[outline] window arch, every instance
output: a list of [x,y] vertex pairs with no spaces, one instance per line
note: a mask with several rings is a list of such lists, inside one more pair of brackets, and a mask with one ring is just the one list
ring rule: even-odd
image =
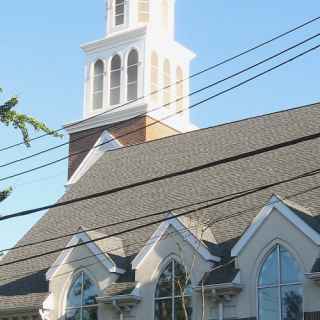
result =
[[93,90],[93,108],[94,110],[101,109],[103,106],[103,98],[104,78],[104,64],[102,60],[97,60],[94,65],[94,69]]
[[127,67],[127,100],[129,101],[136,100],[138,97],[138,75],[139,57],[138,52],[136,49],[132,49],[134,50],[131,50],[128,56]]
[[76,275],[78,276],[73,281],[67,296],[66,311],[66,320],[97,320],[97,307],[96,298],[98,295],[98,291],[95,285],[87,275],[83,272]]
[[176,84],[177,102],[177,112],[181,112],[179,114],[181,115],[182,110],[183,112],[184,106],[184,99],[182,99],[184,95],[184,93],[183,72],[181,67],[178,67],[176,71]]
[[295,258],[283,246],[277,245],[266,258],[261,268],[258,280],[258,308],[259,320],[267,320],[271,319],[278,320],[303,320],[303,275]]
[[114,0],[114,25],[117,26],[123,25],[125,21],[125,0]]
[[170,107],[171,97],[171,72],[170,63],[168,59],[166,59],[164,63],[163,70],[164,85],[163,96],[164,104],[166,107]]
[[183,266],[174,260],[172,259],[166,266],[166,267],[161,274],[156,287],[155,296],[155,320],[184,320],[191,319],[192,311],[192,303],[191,299],[192,293],[191,281],[187,275]]
[[116,105],[120,103],[121,91],[121,66],[122,64],[121,59],[119,55],[115,55],[112,59],[111,62],[110,83],[110,105]]
[[169,5],[168,0],[163,0],[161,6],[162,4],[162,10],[163,24],[163,28],[167,30],[169,27]]
[[156,52],[152,52],[151,59],[151,88],[152,100],[155,102],[159,101],[158,100],[159,82],[159,61],[158,56]]
[[149,21],[149,17],[150,5],[150,1],[148,0],[139,0],[138,5],[138,21],[144,23],[150,22]]

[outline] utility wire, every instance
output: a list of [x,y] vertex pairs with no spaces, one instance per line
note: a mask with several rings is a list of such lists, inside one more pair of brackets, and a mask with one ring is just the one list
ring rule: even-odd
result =
[[[113,223],[105,225],[101,225],[93,228],[87,229],[53,237],[38,241],[28,243],[21,245],[19,245],[5,249],[0,250],[0,254],[3,253],[28,247],[45,243],[50,242],[61,239],[66,238],[80,234],[84,232],[90,232],[117,226],[153,217],[170,212],[181,210],[194,206],[198,205],[227,198],[227,197],[239,195],[243,193],[243,191],[225,195],[197,202],[194,202],[184,205],[168,209],[169,210],[162,211],[148,215],[120,221],[117,221]],[[290,182],[295,180],[314,175],[318,174],[320,172],[320,168],[315,170],[303,173],[303,174],[295,176],[289,180],[281,180],[277,182],[277,184]]]
[[[95,115],[86,119],[77,122],[76,125],[87,121],[107,113],[126,106],[132,103],[153,95],[174,85],[196,77],[230,62],[258,49],[271,43],[286,36],[315,22],[319,20],[320,16],[319,16],[307,21],[302,24],[295,27],[270,39],[252,47],[242,52],[224,60],[214,65],[208,67],[176,83],[171,84],[163,88],[153,92],[145,96],[143,96],[134,100],[108,110],[98,115]],[[5,147],[1,148],[0,152],[11,149],[18,146],[25,144],[22,140],[21,142]],[[57,133],[67,128],[70,128],[76,124],[71,124],[70,124],[56,130],[53,132]],[[44,134],[33,138],[29,141],[34,141],[47,136],[50,134]]]
[[[92,258],[102,256],[100,255],[110,254],[117,255],[116,252],[133,247],[136,247],[137,245],[141,245],[145,244],[146,247],[151,246],[158,241],[163,241],[168,239],[172,235],[181,233],[185,232],[187,233],[197,229],[199,226],[194,226],[190,227],[185,227],[172,231],[168,232],[166,236],[161,238],[155,237],[151,237],[149,243],[144,242],[146,241],[132,242],[129,244],[123,246],[119,246],[106,251],[101,251],[100,253],[87,256],[71,260],[67,262],[60,264],[54,264],[48,265],[40,270],[29,272],[20,273],[19,275],[15,275],[15,277],[5,278],[0,277],[0,281],[11,280],[15,278],[19,278],[22,276],[30,275],[38,272],[46,270],[50,268],[55,268],[60,266],[82,261]],[[87,264],[83,267],[85,267],[94,265],[100,262],[96,262],[92,264]],[[86,231],[83,231],[79,233],[86,233]],[[112,257],[109,258],[112,260]]]
[[[230,215],[224,216],[220,218],[214,218],[209,220],[209,222],[201,224],[204,228],[202,231],[202,236],[206,230],[211,227],[215,224],[240,216],[249,212],[255,211],[264,208],[266,204],[262,204],[264,205],[255,206],[235,213]],[[284,201],[282,200],[288,200],[298,196],[304,194],[320,189],[320,184],[315,186],[311,187],[296,193],[291,194],[281,199],[277,199],[267,204],[271,205]],[[44,271],[44,267],[43,269],[35,271],[20,274],[15,276],[16,277],[4,278],[0,279],[0,281],[4,281],[16,279],[26,275],[31,275],[37,272]],[[127,249],[138,244],[135,242],[127,245],[103,252],[108,254],[113,253],[121,249]],[[90,256],[71,261],[72,262],[76,262],[91,258],[92,257],[100,255],[100,254]],[[91,264],[87,264],[86,267],[88,267],[97,264],[95,263]],[[194,228],[184,228],[190,231]],[[52,267],[52,265],[48,265],[45,269]],[[178,230],[171,233],[178,233]],[[145,241],[141,241],[142,244],[146,243]],[[85,230],[81,232],[90,232]],[[158,241],[165,239],[162,238]],[[202,241],[202,239],[199,240]]]
[[[207,90],[224,82],[240,75],[253,69],[286,53],[320,36],[320,32],[296,44],[277,53],[250,66],[217,81],[177,99],[168,103],[164,104],[149,111],[143,113],[134,117],[130,120],[142,118],[147,115],[151,113],[179,102],[187,98],[195,95]],[[89,134],[83,135],[68,142],[63,143],[53,147],[45,149],[36,153],[14,160],[8,162],[0,165],[0,169],[35,157],[57,149],[62,147],[87,138],[95,135],[96,133],[101,132],[101,128],[98,129],[91,132]],[[85,149],[75,153],[69,154],[67,158],[63,158],[65,159],[69,158],[75,155],[89,151],[91,148]],[[116,137],[108,141],[93,147],[92,149],[100,147],[103,144],[105,144],[120,138]],[[109,130],[113,128],[118,126],[118,123],[108,126]],[[123,135],[119,136],[121,137],[126,136],[131,134],[127,132]],[[140,131],[146,126],[139,128]]]
[[127,185],[84,196],[62,202],[33,209],[26,210],[7,215],[0,217],[0,221],[2,221],[18,217],[24,216],[41,211],[49,209],[56,208],[91,199],[93,199],[112,194],[140,186],[152,183],[171,178],[193,173],[202,170],[237,161],[246,158],[251,157],[262,154],[268,152],[273,151],[304,142],[310,141],[316,139],[320,138],[320,132],[317,133],[300,137],[295,139],[290,140],[280,143],[257,149],[222,159],[213,161],[208,163],[190,168],[180,171],[167,174],[146,180],[141,181],[137,182]]
[[[279,64],[262,72],[235,85],[229,88],[211,96],[203,100],[188,107],[188,109],[192,109],[200,105],[220,96],[227,93],[248,83],[260,77],[281,67],[311,52],[320,48],[320,45],[317,45]],[[8,180],[13,178],[45,168],[58,163],[67,159],[72,156],[76,155],[81,154],[90,150],[92,148],[74,153],[45,164],[14,174],[0,179],[0,182]],[[117,138],[128,135],[154,125],[163,121],[171,117],[181,113],[185,112],[185,109],[180,111],[176,112],[165,117],[160,120],[157,120],[147,125],[131,131],[123,135],[117,136]],[[111,139],[94,147],[96,148],[106,144],[116,139]]]
[[[0,264],[0,267],[11,265],[18,263],[27,261],[49,255],[61,252],[67,250],[82,246],[90,243],[94,243],[103,240],[129,233],[164,222],[168,221],[189,215],[196,212],[214,207],[218,205],[226,203],[270,188],[276,186],[286,183],[294,181],[301,178],[310,177],[316,175],[320,173],[320,168],[300,175],[295,177],[273,183],[268,184],[258,187],[238,192],[233,196],[228,197],[227,199],[223,199],[213,203],[175,215],[169,216],[147,223],[107,235],[72,245],[48,251],[42,253],[19,259],[3,263]],[[320,189],[320,185],[312,188],[312,190]],[[226,217],[219,219],[225,219]]]

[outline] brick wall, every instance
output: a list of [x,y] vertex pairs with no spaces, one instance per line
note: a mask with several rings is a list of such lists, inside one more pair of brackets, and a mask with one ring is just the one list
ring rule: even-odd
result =
[[74,133],[70,135],[69,154],[77,154],[69,157],[68,169],[69,167],[68,174],[69,178],[70,178],[86,156],[93,147],[104,130],[106,130],[116,138],[124,146],[138,144],[179,133],[177,131],[161,123],[152,124],[156,121],[149,117],[141,117],[121,122],[115,125],[115,124],[100,127]]

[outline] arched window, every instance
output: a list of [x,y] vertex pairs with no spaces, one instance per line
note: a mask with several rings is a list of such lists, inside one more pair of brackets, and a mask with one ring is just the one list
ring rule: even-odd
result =
[[149,21],[149,15],[150,5],[149,0],[139,0],[138,5],[138,21],[144,23],[150,22]]
[[115,26],[118,26],[124,24],[125,20],[125,0],[114,0],[114,22]]
[[159,82],[159,64],[158,57],[156,52],[153,52],[151,56],[151,86],[152,100],[155,102],[159,101],[158,100]]
[[268,256],[265,260],[260,272],[258,282],[258,296],[259,320],[268,320],[272,319],[277,320],[303,320],[303,275],[296,260],[284,247],[277,245]]
[[103,106],[103,98],[104,78],[104,64],[102,60],[98,60],[94,65],[94,69],[93,90],[93,108],[94,110],[101,109]]
[[67,297],[66,310],[66,320],[97,320],[97,307],[96,298],[98,294],[98,291],[96,287],[87,275],[82,271],[73,282],[70,289]]
[[120,103],[121,87],[121,59],[119,55],[115,55],[112,59],[111,63],[110,84],[110,105],[116,105]]
[[127,99],[128,101],[135,100],[138,98],[138,74],[139,56],[137,50],[133,49],[129,54],[128,58],[127,67]]
[[155,320],[187,320],[191,319],[192,311],[192,302],[191,296],[192,294],[191,283],[186,274],[184,267],[173,259],[163,271],[160,277],[156,288],[155,297]]
[[184,106],[184,99],[182,99],[184,95],[184,89],[183,76],[183,72],[181,68],[182,67],[178,67],[176,73],[176,84],[177,102],[177,112],[181,112],[179,114],[181,115],[182,110],[183,112]]
[[166,59],[164,63],[163,70],[164,87],[163,94],[164,99],[163,100],[164,104],[166,107],[170,107],[171,97],[171,73],[170,64],[168,60]]
[[163,0],[162,3],[162,11],[163,23],[163,27],[166,31],[169,27],[169,5],[168,0]]

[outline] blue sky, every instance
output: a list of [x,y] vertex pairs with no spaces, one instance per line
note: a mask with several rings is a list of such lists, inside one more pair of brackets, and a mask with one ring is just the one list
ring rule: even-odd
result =
[[[0,86],[6,90],[1,99],[17,94],[20,98],[19,110],[32,115],[44,121],[52,128],[59,128],[64,124],[81,117],[83,93],[83,72],[84,56],[79,47],[83,43],[103,37],[105,28],[105,9],[104,0],[77,1],[73,0],[39,1],[10,0],[1,3],[0,20]],[[301,1],[277,0],[262,1],[254,0],[231,1],[195,0],[177,0],[177,39],[199,55],[192,65],[192,73],[237,53],[320,14],[320,2],[316,0]],[[320,101],[320,50],[305,57],[241,88],[203,105],[192,112],[192,121],[202,128],[222,123]],[[15,188],[13,195],[0,205],[0,214],[6,214],[55,202],[63,193],[66,180],[67,163],[63,162],[57,165],[2,183],[0,188],[11,185]],[[298,42],[320,31],[320,21],[267,47],[204,75],[192,81],[191,88],[195,89],[224,77]],[[13,245],[40,217],[40,213],[30,216],[0,223],[0,249]],[[0,153],[0,164],[60,143],[62,141],[51,138],[46,138],[34,142],[31,149],[20,147]],[[69,150],[65,147],[49,154],[15,165],[0,169],[0,178],[66,155]],[[15,143],[21,139],[18,132],[2,127],[0,131],[0,148]],[[270,66],[269,64],[243,76],[223,84],[193,99],[194,102],[208,95],[224,89]],[[320,38],[305,46],[277,60],[278,62],[320,42]]]

